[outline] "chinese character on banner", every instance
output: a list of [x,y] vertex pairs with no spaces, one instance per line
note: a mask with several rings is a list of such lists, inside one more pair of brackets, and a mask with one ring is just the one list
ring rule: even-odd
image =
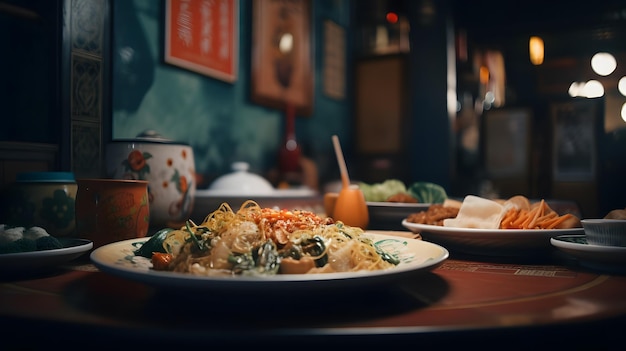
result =
[[197,0],[166,0],[165,19],[165,62],[231,83],[235,81],[237,77],[238,14],[238,0],[215,0],[211,1]]

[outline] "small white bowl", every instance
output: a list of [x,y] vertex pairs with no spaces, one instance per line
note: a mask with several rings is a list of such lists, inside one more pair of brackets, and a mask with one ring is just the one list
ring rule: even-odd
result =
[[610,219],[583,219],[581,222],[585,232],[587,243],[592,245],[615,246],[626,247],[626,220]]

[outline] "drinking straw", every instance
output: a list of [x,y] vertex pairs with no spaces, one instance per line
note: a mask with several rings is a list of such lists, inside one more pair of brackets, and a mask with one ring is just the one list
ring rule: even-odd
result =
[[332,139],[333,143],[335,152],[340,170],[343,188],[349,188],[350,182],[346,164],[341,147],[338,136],[333,134]]

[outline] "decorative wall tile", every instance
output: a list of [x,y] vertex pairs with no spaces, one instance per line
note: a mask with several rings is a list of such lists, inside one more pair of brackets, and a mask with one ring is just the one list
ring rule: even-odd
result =
[[71,112],[72,118],[85,118],[98,121],[101,119],[102,99],[102,81],[101,76],[102,68],[102,64],[100,60],[91,58],[73,52],[71,67],[72,80],[71,91]]
[[72,138],[71,143],[72,147],[71,152],[73,171],[77,177],[99,177],[102,163],[102,152],[101,127],[100,123],[95,123],[72,120]]
[[105,4],[104,0],[73,0],[71,6],[71,43],[72,51],[78,50],[98,57],[102,56],[103,48],[103,32]]
[[71,50],[70,77],[71,153],[71,162],[73,171],[77,177],[99,177],[102,171],[103,147],[102,143],[103,117],[103,65],[104,47],[103,42],[107,4],[107,0],[70,0],[70,46]]

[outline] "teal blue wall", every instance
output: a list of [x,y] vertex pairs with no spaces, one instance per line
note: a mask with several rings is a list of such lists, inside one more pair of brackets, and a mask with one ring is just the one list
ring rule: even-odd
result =
[[[233,161],[247,161],[255,173],[266,174],[275,167],[275,157],[284,132],[284,116],[282,112],[252,103],[249,96],[250,83],[252,0],[239,1],[239,64],[237,81],[232,84],[164,63],[163,58],[163,1],[143,0],[113,2],[113,100],[112,139],[132,138],[146,129],[152,129],[171,139],[188,143],[193,147],[197,172],[204,176],[206,182],[221,174],[228,172]],[[331,140],[333,134],[338,134],[349,155],[352,136],[352,115],[350,65],[347,70],[348,93],[344,100],[336,100],[324,95],[322,89],[323,20],[330,19],[348,30],[351,24],[350,0],[312,0],[313,49],[314,59],[314,111],[310,117],[298,116],[296,123],[297,137],[318,165],[321,181],[336,178],[338,173]],[[346,48],[347,62],[351,62],[351,50]],[[351,41],[346,38],[349,47]]]

